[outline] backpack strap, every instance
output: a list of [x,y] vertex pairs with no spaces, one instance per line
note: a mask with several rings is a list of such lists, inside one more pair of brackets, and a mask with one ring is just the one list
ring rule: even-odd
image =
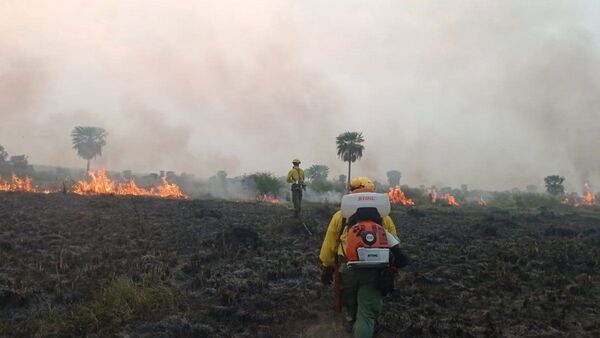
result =
[[[345,251],[341,242],[341,235],[343,234],[344,230],[347,226],[348,222],[347,218],[342,218],[342,224],[340,228],[340,230],[337,237],[338,246],[339,248],[340,246],[345,257],[346,254]],[[336,249],[336,264],[337,262],[338,258],[337,251],[337,247]]]
[[304,182],[304,179],[301,180],[300,177],[301,179],[301,175],[300,168],[293,167],[293,170],[294,168],[298,176],[298,180],[299,184],[300,182]]

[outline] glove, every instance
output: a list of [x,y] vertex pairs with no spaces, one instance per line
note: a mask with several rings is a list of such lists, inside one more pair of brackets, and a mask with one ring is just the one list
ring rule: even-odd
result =
[[321,281],[324,286],[327,286],[331,284],[333,280],[333,276],[334,270],[332,267],[323,267],[322,271],[321,272]]

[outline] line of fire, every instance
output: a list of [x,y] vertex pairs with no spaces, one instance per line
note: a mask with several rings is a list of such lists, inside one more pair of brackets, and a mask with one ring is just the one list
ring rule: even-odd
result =
[[21,178],[14,174],[12,175],[11,179],[7,180],[0,178],[0,191],[5,192],[20,192],[45,194],[56,193],[66,193],[68,192],[79,195],[112,195],[135,196],[145,196],[176,199],[187,199],[188,197],[176,183],[169,183],[166,177],[161,177],[162,184],[152,187],[145,188],[139,187],[133,179],[123,182],[118,182],[111,179],[107,176],[105,169],[99,169],[97,172],[91,171],[88,173],[89,179],[76,182],[68,191],[66,187],[50,189],[46,188],[40,188],[32,184],[32,179],[28,177]]
[[[177,199],[190,199],[189,194],[185,193],[178,184],[170,182],[166,176],[160,176],[161,183],[157,185],[148,187],[140,187],[133,178],[121,182],[110,178],[104,168],[96,171],[89,171],[87,179],[79,180],[67,188],[65,182],[59,187],[42,188],[34,184],[33,180],[28,176],[20,177],[13,173],[10,178],[5,179],[0,176],[0,192],[20,192],[41,194],[62,193],[70,193],[78,195],[105,195],[138,196]],[[458,207],[465,204],[487,207],[488,203],[482,195],[473,200],[459,202],[457,197],[450,193],[438,193],[435,187],[426,189],[426,196],[431,204],[444,205],[454,207]],[[565,195],[561,202],[564,205],[569,205],[577,207],[597,205],[597,199],[588,183],[585,182],[583,196],[573,192]],[[407,196],[400,185],[394,187],[390,187],[387,194],[392,205],[413,207],[417,205],[413,198]],[[256,193],[256,201],[271,204],[279,204],[283,201],[276,196],[265,193]]]

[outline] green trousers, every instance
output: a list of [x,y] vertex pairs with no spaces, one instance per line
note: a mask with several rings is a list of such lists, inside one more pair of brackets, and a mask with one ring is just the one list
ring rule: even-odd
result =
[[295,217],[299,217],[301,210],[301,205],[303,192],[301,188],[292,188],[292,200],[294,208],[294,215]]
[[353,331],[354,338],[363,338],[372,337],[374,332],[375,322],[383,307],[383,297],[381,292],[377,287],[378,270],[369,269],[349,269],[346,264],[341,264],[342,284],[342,303],[347,312],[354,320]]

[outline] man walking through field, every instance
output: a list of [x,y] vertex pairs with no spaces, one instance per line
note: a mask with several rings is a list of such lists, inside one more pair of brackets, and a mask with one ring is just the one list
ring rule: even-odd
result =
[[303,189],[305,188],[304,179],[305,179],[304,172],[299,166],[301,161],[297,158],[292,161],[293,167],[288,173],[287,182],[291,184],[292,196],[292,200],[294,207],[294,218],[300,218],[302,196],[303,194]]

